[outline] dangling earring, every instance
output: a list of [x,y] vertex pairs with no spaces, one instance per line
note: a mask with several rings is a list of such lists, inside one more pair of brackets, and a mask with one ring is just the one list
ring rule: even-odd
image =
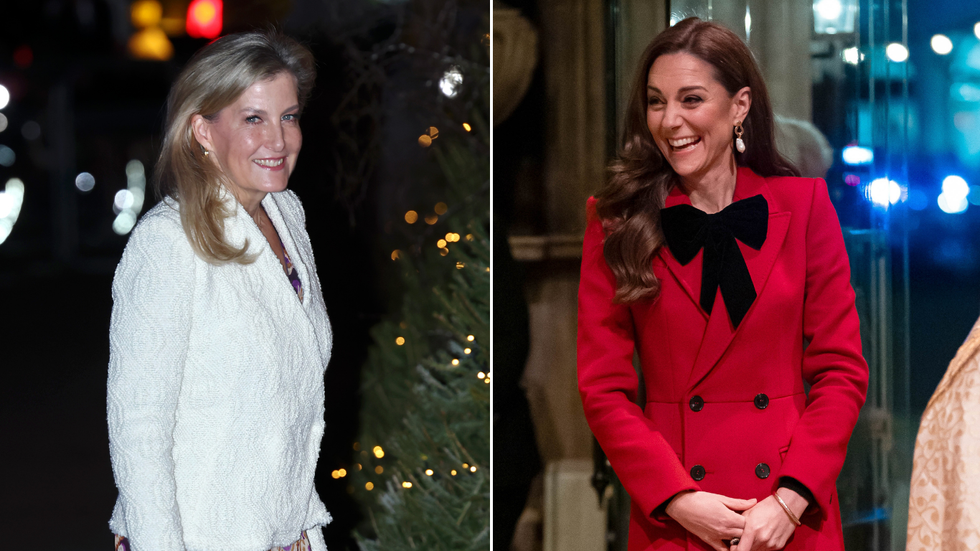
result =
[[736,137],[735,144],[736,150],[740,153],[744,153],[746,148],[745,144],[742,138],[743,130],[742,126],[741,121],[738,121],[735,126],[734,130]]

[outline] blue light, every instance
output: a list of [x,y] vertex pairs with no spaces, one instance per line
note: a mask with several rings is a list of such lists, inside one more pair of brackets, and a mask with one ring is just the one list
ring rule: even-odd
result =
[[901,198],[902,194],[902,188],[898,183],[884,178],[879,178],[872,181],[865,190],[866,198],[877,206],[887,208],[889,205],[897,203]]
[[873,151],[869,148],[858,146],[846,146],[842,152],[842,158],[844,162],[849,165],[864,165],[872,163],[874,158]]
[[957,175],[950,175],[945,178],[942,183],[942,194],[948,196],[953,204],[966,199],[970,191],[969,186],[963,178]]
[[965,197],[960,198],[948,196],[945,192],[938,196],[937,203],[942,211],[949,214],[956,214],[964,212],[968,208],[969,204]]
[[910,189],[908,193],[908,198],[907,200],[908,208],[915,211],[920,211],[924,210],[928,207],[929,201],[927,196],[921,189]]

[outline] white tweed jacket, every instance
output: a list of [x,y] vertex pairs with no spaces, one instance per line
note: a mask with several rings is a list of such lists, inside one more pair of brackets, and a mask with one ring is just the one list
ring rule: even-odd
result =
[[254,264],[210,265],[195,255],[181,226],[177,203],[167,199],[146,213],[133,231],[114,277],[107,393],[107,411],[112,468],[119,494],[109,525],[112,531],[129,539],[133,551],[263,551],[295,542],[306,529],[314,551],[326,551],[320,527],[332,520],[314,488],[314,474],[324,428],[324,372],[330,356],[332,335],[316,272],[302,204],[291,191],[268,194],[262,202],[303,282],[304,298],[301,303],[266,239],[242,206],[225,193],[236,214],[225,222],[227,240],[237,246],[249,242],[249,252],[258,254]]

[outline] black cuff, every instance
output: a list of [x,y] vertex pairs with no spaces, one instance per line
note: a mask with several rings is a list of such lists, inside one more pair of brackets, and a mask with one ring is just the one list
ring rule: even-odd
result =
[[779,488],[783,488],[784,487],[797,493],[805,499],[808,501],[808,507],[813,505],[815,503],[815,499],[811,491],[797,479],[787,476],[780,477]]

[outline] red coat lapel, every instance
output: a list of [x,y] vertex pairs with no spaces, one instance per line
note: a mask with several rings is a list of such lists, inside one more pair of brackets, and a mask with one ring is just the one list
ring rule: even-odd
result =
[[[731,344],[738,331],[732,325],[722,298],[717,296],[710,317],[699,305],[703,251],[699,253],[688,265],[682,267],[665,246],[659,251],[659,257],[680,284],[699,312],[708,319],[708,325],[690,376],[688,388],[692,388],[710,372]],[[747,168],[739,167],[737,177],[737,183],[734,200],[741,200],[761,193],[767,200],[769,205],[769,222],[766,240],[761,250],[757,251],[739,242],[739,246],[746,263],[757,293],[756,301],[765,300],[765,286],[788,231],[791,212],[780,212],[764,179]],[[665,207],[691,202],[687,196],[675,188],[668,196]],[[749,322],[756,307],[754,303],[739,328]]]

